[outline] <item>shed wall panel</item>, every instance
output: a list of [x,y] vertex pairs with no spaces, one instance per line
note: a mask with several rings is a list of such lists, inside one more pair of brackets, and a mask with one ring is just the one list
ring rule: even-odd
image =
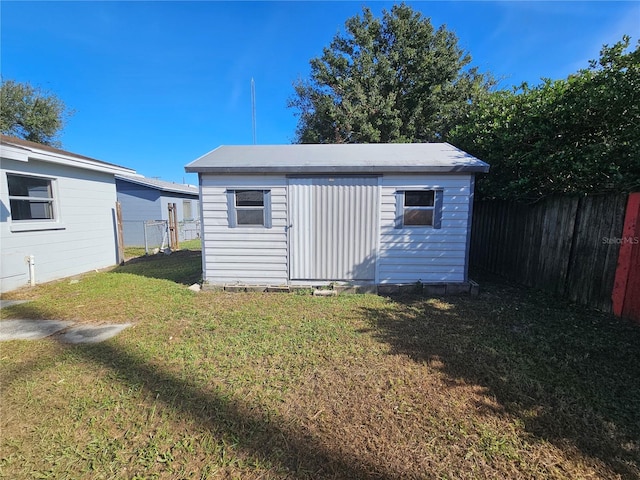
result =
[[[461,282],[466,280],[465,266],[469,230],[470,194],[473,186],[471,174],[439,175],[386,175],[373,181],[365,202],[349,202],[348,186],[330,195],[318,178],[298,178],[287,188],[288,179],[283,175],[257,176],[242,176],[201,174],[201,211],[203,222],[203,265],[205,281],[216,284],[227,283],[282,284],[297,280],[312,280],[342,276],[335,273],[346,269],[339,259],[357,256],[356,245],[342,242],[339,237],[356,238],[362,226],[374,239],[365,256],[375,264],[375,281],[380,283],[447,282]],[[228,228],[226,190],[237,188],[271,189],[273,228]],[[396,228],[396,191],[414,189],[442,189],[443,199],[441,228],[423,227]],[[354,222],[344,222],[338,230],[330,221],[330,213],[324,216],[319,213],[336,212],[335,201],[345,206],[343,218],[372,217],[368,223],[352,229]],[[326,239],[323,246],[309,254],[308,246],[317,240],[313,231],[322,231]],[[298,230],[295,235],[288,231],[289,224]],[[298,263],[290,273],[289,261]],[[288,194],[292,203],[288,205]]]
[[[287,242],[287,197],[286,178],[278,176],[240,176],[236,177],[201,175],[201,188],[203,259],[203,275],[205,280],[211,284],[239,283],[277,285],[286,284],[288,277]],[[256,227],[243,227],[229,228],[227,213],[227,190],[240,188],[271,190],[272,228]]]
[[[444,282],[465,282],[465,259],[469,230],[468,217],[472,184],[470,174],[459,175],[386,175],[382,177],[380,199],[380,242],[378,256],[378,275],[380,283],[411,283],[420,281],[425,283]],[[396,209],[396,191],[401,190],[409,190],[413,188],[443,190],[442,222],[440,230],[429,227],[407,227],[399,229],[395,227]]]

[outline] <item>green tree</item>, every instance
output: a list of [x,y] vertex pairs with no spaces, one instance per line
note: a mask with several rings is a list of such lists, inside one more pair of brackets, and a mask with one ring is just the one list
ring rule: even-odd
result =
[[310,60],[311,74],[309,80],[300,80],[294,86],[295,94],[288,105],[298,110],[297,143],[367,143],[390,142],[424,142],[445,140],[450,130],[467,111],[475,98],[488,90],[492,83],[492,78],[478,73],[477,68],[468,68],[471,57],[459,47],[457,37],[443,26],[435,30],[429,19],[403,4],[393,6],[390,12],[385,10],[381,19],[375,18],[369,9],[364,8],[362,16],[358,15],[346,20],[346,35],[337,34],[320,57]]
[[4,134],[10,135],[43,144],[56,146],[60,144],[56,139],[70,114],[63,101],[56,96],[33,86],[28,83],[21,83],[11,80],[3,81],[0,86],[0,131]]
[[544,79],[541,84],[532,88],[525,84],[511,91],[496,91],[480,99],[452,133],[450,139],[452,143],[491,164],[491,172],[476,183],[481,197],[492,198],[534,200],[551,194],[600,193],[611,191],[631,191],[640,189],[640,42],[630,51],[630,38],[626,35],[623,40],[610,47],[606,45],[601,50],[599,60],[591,60],[589,67],[561,80]]

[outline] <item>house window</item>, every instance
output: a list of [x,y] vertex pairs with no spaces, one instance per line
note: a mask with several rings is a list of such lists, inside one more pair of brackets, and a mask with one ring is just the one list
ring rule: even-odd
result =
[[259,226],[271,228],[271,219],[270,190],[227,190],[229,226],[233,228],[239,226]]
[[53,195],[52,180],[39,177],[34,177],[11,174],[7,174],[8,187],[11,215],[12,221],[39,220],[54,220],[54,200]]
[[192,204],[191,200],[183,200],[183,220],[193,220],[192,209]]
[[441,228],[442,198],[443,194],[442,190],[407,190],[396,192],[396,228],[415,227],[430,227],[438,229]]

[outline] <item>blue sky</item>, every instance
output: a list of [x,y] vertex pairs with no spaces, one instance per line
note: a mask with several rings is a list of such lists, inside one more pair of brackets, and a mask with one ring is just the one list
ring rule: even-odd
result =
[[[343,27],[346,19],[361,12],[366,4],[377,16],[394,2],[295,2],[2,2],[0,6],[1,36],[1,72],[4,79],[29,82],[58,95],[74,112],[60,138],[66,150],[136,169],[141,174],[170,181],[196,183],[196,175],[184,173],[184,165],[221,144],[252,144],[251,78],[255,78],[258,144],[291,143],[297,122],[294,111],[285,105],[293,93],[293,81],[309,76],[309,59],[318,56]],[[458,36],[460,45],[472,55],[473,64],[501,79],[501,88],[526,82],[537,84],[542,76],[558,80],[586,66],[589,59],[597,58],[602,44],[613,44],[627,33],[635,44],[640,35],[640,2],[422,2],[405,2],[428,17],[436,27],[443,23]]]

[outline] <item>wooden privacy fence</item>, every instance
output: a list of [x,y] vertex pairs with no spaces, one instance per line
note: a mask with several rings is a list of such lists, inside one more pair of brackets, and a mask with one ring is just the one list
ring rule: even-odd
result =
[[[635,247],[635,257],[629,254],[630,262],[638,260],[638,237],[622,237],[629,194],[616,194],[574,197],[562,196],[549,198],[533,204],[525,204],[513,201],[481,201],[474,204],[470,259],[472,265],[500,275],[524,285],[543,289],[558,294],[578,303],[594,307],[607,312],[612,312],[612,296],[621,245],[628,243]],[[636,292],[633,281],[630,289],[623,294],[630,298],[639,297],[640,292]],[[633,265],[629,265],[632,272],[636,269]]]

